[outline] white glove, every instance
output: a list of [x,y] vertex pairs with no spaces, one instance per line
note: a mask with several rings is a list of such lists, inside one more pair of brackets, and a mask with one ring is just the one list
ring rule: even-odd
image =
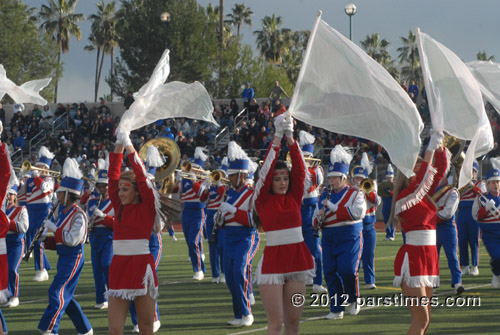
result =
[[494,208],[495,208],[496,205],[494,200],[493,199],[489,199],[486,203],[485,206],[486,210],[489,211]]
[[0,120],[0,135],[3,131],[3,124]]
[[284,125],[285,114],[281,114],[274,119],[275,132],[275,136],[279,138],[282,138],[285,132]]
[[431,131],[431,137],[428,144],[427,151],[434,151],[441,147],[443,143],[444,135],[442,131],[440,132]]
[[293,138],[293,129],[294,125],[293,118],[290,116],[292,115],[287,115],[287,116],[284,120],[283,125],[285,134],[287,137],[288,138]]
[[211,180],[207,179],[202,183],[201,188],[204,190],[209,189],[211,185],[210,181]]
[[333,212],[337,212],[338,208],[338,205],[337,205],[333,203],[329,200],[325,200],[324,199],[323,204],[328,207],[329,210]]
[[103,218],[107,215],[100,210],[96,208],[93,213],[96,217]]
[[116,135],[117,137],[116,144],[121,144],[126,147],[127,146],[131,146],[132,144],[131,139],[130,141],[129,133],[127,132],[121,132]]
[[177,172],[175,176],[175,183],[180,183],[182,179],[182,175],[181,172]]
[[91,181],[89,183],[89,192],[92,193],[94,191],[95,187],[95,182]]
[[32,177],[35,178],[39,177],[40,175],[39,170],[33,170],[32,173]]
[[220,210],[223,212],[229,212],[227,213],[235,214],[237,210],[238,209],[234,206],[226,202],[222,202],[220,206]]
[[51,232],[55,232],[57,229],[57,227],[55,223],[50,220],[46,219],[45,221],[44,219],[44,224],[47,229]]

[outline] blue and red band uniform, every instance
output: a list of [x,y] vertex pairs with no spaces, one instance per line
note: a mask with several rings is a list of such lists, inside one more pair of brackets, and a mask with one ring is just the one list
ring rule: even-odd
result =
[[[218,183],[211,185],[207,191],[209,194],[208,203],[206,209],[206,226],[208,237],[209,241],[212,237],[214,221],[214,217],[223,201],[224,196],[226,189],[222,183],[218,181]],[[219,278],[224,271],[223,260],[223,247],[225,230],[219,227],[217,234],[217,237],[214,243],[209,245],[210,261],[212,274],[212,278]]]

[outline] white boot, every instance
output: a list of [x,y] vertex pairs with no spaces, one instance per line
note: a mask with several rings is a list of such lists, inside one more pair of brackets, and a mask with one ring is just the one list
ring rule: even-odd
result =
[[93,329],[90,329],[90,331],[86,333],[82,334],[77,334],[80,335],[93,335],[94,333],[93,334]]
[[468,275],[470,273],[469,268],[469,266],[465,266],[461,267],[462,276],[463,275]]
[[241,320],[241,326],[251,326],[253,324],[254,320],[254,318],[252,314],[248,314],[250,315],[243,316]]
[[235,320],[231,320],[226,323],[229,325],[238,327],[242,325],[241,324],[242,319],[233,319]]
[[329,291],[326,288],[321,285],[314,284],[312,289],[314,293],[326,293]]
[[253,293],[252,292],[249,296],[250,303],[252,306],[255,305],[255,297]]
[[313,278],[311,277],[307,277],[306,281],[306,285],[310,286],[313,285]]
[[465,290],[464,286],[460,283],[457,283],[454,285],[455,293],[458,295],[462,294]]
[[478,276],[479,274],[478,266],[472,266],[470,273],[470,274],[474,276]]
[[153,333],[157,333],[161,326],[161,324],[159,320],[155,321],[154,320],[153,329]]
[[491,283],[492,287],[498,289],[500,286],[500,276],[495,275],[493,274]]
[[37,271],[35,277],[34,275],[33,281],[39,282],[43,281],[47,281],[49,278],[49,277],[48,273],[46,269],[41,270]]
[[225,284],[226,282],[225,274],[223,273],[221,273],[220,277],[220,281],[218,282],[223,283]]
[[204,275],[203,271],[198,271],[197,273],[196,271],[193,277],[193,281],[194,280],[200,281],[204,279]]
[[13,308],[18,306],[19,304],[19,298],[17,297],[11,297],[7,303],[6,302],[5,307],[9,308]]
[[106,309],[108,308],[108,303],[106,300],[105,302],[98,304],[97,304],[93,307],[96,309],[101,309],[99,310]]
[[360,311],[360,307],[358,303],[357,302],[353,302],[349,304],[349,314],[352,315],[358,315]]
[[373,283],[369,283],[371,284],[366,284],[366,288],[369,289],[376,289],[376,285]]
[[343,319],[344,315],[344,313],[342,310],[341,312],[335,313],[331,312],[324,317],[325,319],[334,320],[339,319]]
[[137,335],[140,331],[139,330],[139,326],[138,325],[134,325],[132,332],[133,333],[137,333]]

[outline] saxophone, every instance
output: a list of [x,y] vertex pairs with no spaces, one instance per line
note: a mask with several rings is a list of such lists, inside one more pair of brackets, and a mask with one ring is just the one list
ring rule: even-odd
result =
[[[320,212],[317,217],[317,224],[315,230],[313,227],[314,231],[314,237],[319,237],[320,235],[320,229],[321,231],[323,225],[326,218],[326,205],[325,205]],[[332,186],[329,186],[328,189],[327,197],[324,199],[328,200],[330,199],[333,188]]]

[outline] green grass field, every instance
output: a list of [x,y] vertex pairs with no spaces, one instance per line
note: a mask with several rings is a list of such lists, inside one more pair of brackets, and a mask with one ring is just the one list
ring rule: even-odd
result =
[[[266,334],[266,321],[265,314],[259,295],[258,287],[255,288],[257,302],[253,309],[255,321],[253,327],[241,328],[232,328],[225,325],[226,321],[233,319],[231,299],[228,289],[224,284],[211,284],[210,265],[207,265],[207,277],[202,282],[193,282],[191,278],[193,274],[188,257],[187,247],[181,232],[177,232],[178,242],[173,242],[168,235],[164,234],[163,254],[159,270],[160,294],[159,300],[162,326],[158,334]],[[428,334],[500,334],[500,290],[493,289],[490,284],[491,273],[485,248],[481,245],[480,254],[480,275],[476,277],[466,275],[462,280],[466,288],[463,298],[479,297],[481,301],[475,300],[476,307],[433,307],[432,321]],[[409,313],[406,307],[362,307],[360,314],[356,316],[345,315],[343,320],[322,320],[318,318],[329,313],[329,307],[310,306],[312,299],[309,295],[313,291],[308,287],[305,307],[300,328],[300,334],[406,334],[410,319]],[[10,335],[37,334],[37,325],[48,303],[47,291],[56,270],[49,271],[51,277],[48,282],[36,283],[31,281],[35,273],[32,259],[29,264],[23,262],[21,269],[20,306],[12,309],[2,309],[7,321]],[[361,290],[362,296],[388,297],[401,292],[392,286],[393,274],[393,261],[402,240],[399,232],[395,241],[382,241],[384,235],[380,232],[377,236],[376,261],[376,290],[366,290],[364,286],[362,270],[360,274]],[[85,266],[77,288],[77,299],[93,326],[94,334],[107,334],[107,311],[94,310],[95,298],[92,271],[90,261],[90,248],[88,244],[85,251],[86,259]],[[446,296],[452,296],[453,292],[450,286],[450,277],[445,257],[441,257],[441,287],[436,294],[443,304]],[[59,334],[64,335],[77,333],[66,314],[62,320]],[[254,269],[257,264],[265,245],[265,235],[262,233],[260,250],[254,261]],[[48,255],[54,269],[56,264],[56,253],[49,250]],[[132,325],[128,318],[125,333],[131,335]],[[205,241],[205,248],[208,263],[208,245]],[[456,303],[467,303],[464,298]]]

